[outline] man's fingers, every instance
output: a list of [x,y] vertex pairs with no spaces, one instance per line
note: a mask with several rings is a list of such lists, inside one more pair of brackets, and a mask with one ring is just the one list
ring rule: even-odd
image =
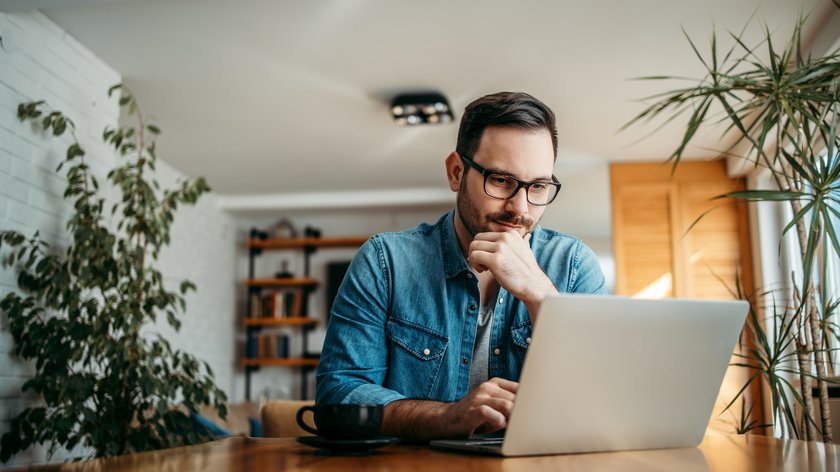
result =
[[[495,378],[480,385],[474,392],[477,397],[485,398],[497,398],[513,402],[516,396],[515,392],[518,385],[517,383],[498,378]],[[499,381],[504,382],[504,387],[499,385]]]
[[498,247],[498,243],[496,241],[480,240],[473,240],[470,244],[468,249],[470,253],[476,251],[492,252],[496,251]]
[[481,424],[476,428],[476,432],[487,433],[499,430],[506,427],[508,414],[507,415],[487,405],[483,405],[478,408],[480,416],[482,419]]
[[505,233],[497,232],[485,232],[483,233],[478,233],[474,236],[473,241],[496,241]]
[[497,377],[495,377],[487,381],[499,386],[501,388],[507,391],[512,393],[516,393],[518,389],[519,384],[520,383]]
[[492,398],[486,399],[482,406],[487,406],[500,413],[506,418],[510,418],[509,417],[513,408],[514,402],[513,400],[495,397],[496,398]]
[[467,262],[480,273],[486,270],[489,270],[493,263],[495,257],[493,253],[486,252],[482,251],[472,251],[467,258]]

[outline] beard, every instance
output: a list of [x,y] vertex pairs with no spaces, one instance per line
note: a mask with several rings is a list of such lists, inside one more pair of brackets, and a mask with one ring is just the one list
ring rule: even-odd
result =
[[510,225],[521,226],[519,230],[521,237],[531,232],[536,223],[532,218],[525,216],[516,216],[506,212],[498,212],[492,213],[482,216],[478,209],[466,194],[467,193],[465,187],[466,179],[463,179],[456,198],[456,206],[458,215],[461,222],[471,237],[475,237],[476,234],[486,232],[495,232],[506,231],[506,229],[493,228],[491,225],[501,225],[502,223]]

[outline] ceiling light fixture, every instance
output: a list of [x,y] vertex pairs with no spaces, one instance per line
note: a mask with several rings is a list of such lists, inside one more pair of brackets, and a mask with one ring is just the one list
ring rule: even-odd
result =
[[441,124],[451,122],[454,118],[447,100],[442,94],[435,92],[427,93],[399,94],[392,100],[391,110],[394,121],[397,125],[406,126],[424,124]]

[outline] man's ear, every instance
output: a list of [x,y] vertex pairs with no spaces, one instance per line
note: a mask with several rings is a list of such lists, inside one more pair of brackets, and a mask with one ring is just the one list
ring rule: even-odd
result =
[[445,162],[447,177],[450,187],[453,192],[457,192],[460,188],[461,180],[464,176],[464,164],[459,155],[456,151],[452,151],[446,158]]

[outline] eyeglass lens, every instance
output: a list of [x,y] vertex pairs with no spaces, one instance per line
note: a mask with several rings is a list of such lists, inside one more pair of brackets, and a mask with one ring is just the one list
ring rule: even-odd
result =
[[[503,199],[507,199],[512,197],[519,187],[519,182],[512,177],[501,174],[497,174],[489,173],[485,179],[485,192],[491,197]],[[538,205],[544,205],[552,201],[558,191],[557,186],[548,183],[536,182],[523,185],[527,195],[527,199],[531,204]]]

